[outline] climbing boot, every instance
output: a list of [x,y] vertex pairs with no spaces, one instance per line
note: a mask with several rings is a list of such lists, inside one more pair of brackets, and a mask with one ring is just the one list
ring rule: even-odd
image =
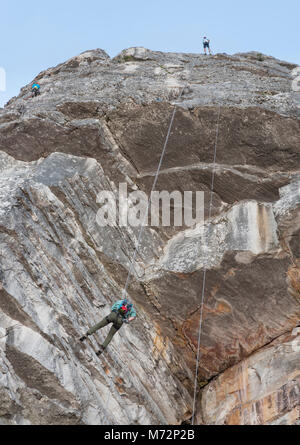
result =
[[81,337],[80,337],[79,341],[82,342],[86,340],[87,339],[87,335],[86,334],[84,335]]
[[96,355],[99,357],[105,350],[106,349],[102,346],[101,345],[99,351],[96,352]]

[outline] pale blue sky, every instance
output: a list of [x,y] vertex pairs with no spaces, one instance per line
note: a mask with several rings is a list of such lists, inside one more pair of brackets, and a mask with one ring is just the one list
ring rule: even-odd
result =
[[5,69],[7,77],[7,92],[0,92],[0,107],[11,97],[18,94],[21,87],[28,83],[41,71],[64,61],[88,49],[102,48],[112,57],[116,55],[123,49],[133,46],[143,46],[153,50],[197,53],[202,51],[201,40],[204,35],[210,36],[213,52],[235,53],[255,50],[281,59],[300,64],[300,0],[213,0],[152,0],[148,2],[140,0],[52,0],[36,2],[28,2],[24,0],[10,0],[2,2],[0,13],[0,66]]

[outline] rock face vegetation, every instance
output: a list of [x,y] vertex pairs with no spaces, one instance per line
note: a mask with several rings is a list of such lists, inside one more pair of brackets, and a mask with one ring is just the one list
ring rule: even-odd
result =
[[[191,420],[203,274],[207,269],[199,366],[196,424],[300,424],[300,93],[292,89],[294,65],[255,52],[232,55],[220,54],[209,57],[193,54],[164,53],[131,47],[112,59],[102,50],[88,51],[38,75],[33,81],[41,83],[41,96],[28,100],[29,84],[0,111],[0,424],[180,424]],[[129,326],[125,325],[114,338],[106,353],[99,358],[95,354],[108,331],[105,327],[81,346],[77,338],[107,314],[112,304],[121,297],[139,233],[139,227],[101,227],[96,223],[98,193],[108,190],[118,197],[119,183],[126,183],[129,191],[150,192],[175,104],[177,109],[156,190],[205,191],[204,227],[145,227],[140,249],[134,263],[128,293],[138,313],[137,320]],[[209,213],[211,178],[215,170],[211,219]],[[216,162],[214,166],[214,147],[220,110]]]

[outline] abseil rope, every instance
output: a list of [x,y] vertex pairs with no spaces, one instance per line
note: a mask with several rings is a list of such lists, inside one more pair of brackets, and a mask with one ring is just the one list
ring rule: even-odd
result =
[[[137,253],[139,252],[140,245],[142,238],[142,234],[143,236],[145,222],[148,215],[149,208],[151,200],[152,194],[153,193],[157,183],[161,167],[165,154],[171,132],[178,105],[175,103],[174,107],[169,126],[162,151],[160,159],[153,184],[145,213],[142,225],[141,226],[137,242],[130,266],[125,285],[123,293],[124,298],[126,298],[127,292],[128,287],[133,270],[133,265],[135,261]],[[187,87],[189,82],[189,80],[183,88],[182,88],[180,93],[177,99],[177,101],[181,99],[184,91]],[[195,59],[194,59],[191,67],[190,74],[191,76],[195,63]]]
[[[198,342],[197,353],[196,368],[194,386],[193,410],[192,419],[192,425],[194,425],[194,421],[196,408],[197,384],[199,368],[200,354],[201,338],[203,319],[203,312],[205,292],[206,278],[207,270],[205,266],[203,274],[202,292],[201,299],[199,327],[198,336]],[[209,212],[208,221],[210,221],[212,214],[212,207],[214,187],[215,177],[215,171],[217,150],[219,134],[219,125],[220,121],[221,105],[219,105],[219,108],[217,120],[217,127],[215,143],[214,150],[214,155],[212,177],[211,184],[210,197]]]
[[[177,109],[178,106],[175,103],[167,134],[165,140],[160,159],[153,184],[142,224],[140,229],[136,247],[132,259],[124,288],[123,295],[126,298],[128,286],[130,281],[136,256],[139,251],[141,241],[144,230],[146,218],[147,218],[152,195],[152,193],[155,189],[158,179],[161,167],[165,154],[172,128]],[[197,355],[194,388],[193,410],[192,419],[192,425],[194,425],[195,412],[196,406],[197,384],[199,368],[202,325],[203,319],[203,309],[205,292],[206,276],[207,270],[205,267],[203,275],[203,280],[201,302],[200,319],[199,323]],[[221,105],[219,105],[216,136],[214,150],[214,154],[212,178],[210,195],[209,216],[208,220],[211,220],[212,210],[212,206],[215,176],[215,170],[219,131],[220,116],[221,110]],[[176,101],[180,100],[184,91],[188,85],[188,82],[182,89]],[[194,59],[192,65],[190,72],[191,75],[195,64],[195,60]]]

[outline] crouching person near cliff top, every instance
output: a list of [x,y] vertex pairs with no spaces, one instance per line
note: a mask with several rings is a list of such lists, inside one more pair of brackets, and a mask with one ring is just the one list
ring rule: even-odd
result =
[[123,325],[123,323],[129,323],[136,319],[136,312],[132,304],[126,299],[117,301],[111,308],[111,313],[102,320],[97,324],[89,329],[86,334],[81,337],[80,340],[82,342],[87,339],[87,337],[94,334],[95,332],[111,323],[113,324],[104,343],[102,344],[100,350],[96,354],[99,356],[104,352],[108,345],[111,341],[113,337]]

